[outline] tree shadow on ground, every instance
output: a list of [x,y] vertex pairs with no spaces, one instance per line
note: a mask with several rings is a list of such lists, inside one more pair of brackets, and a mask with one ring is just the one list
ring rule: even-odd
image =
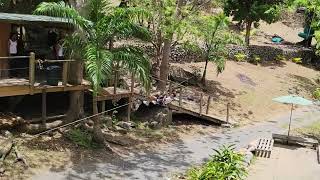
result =
[[[301,76],[293,74],[289,74],[289,77],[293,79],[293,81],[296,85],[291,89],[287,92],[293,94],[291,93],[299,94],[299,91],[303,90],[304,91],[312,93],[316,84],[315,85],[314,81],[308,78]],[[294,92],[291,91],[295,90],[294,91]]]
[[286,67],[286,63],[283,61],[273,60],[269,60],[267,61],[261,61],[260,65],[263,67],[270,67],[271,69],[280,68]]
[[228,98],[235,98],[235,94],[233,92],[226,88],[222,86],[220,82],[215,81],[211,80],[207,80],[205,90],[210,94],[213,99],[219,99],[220,96],[224,96]]

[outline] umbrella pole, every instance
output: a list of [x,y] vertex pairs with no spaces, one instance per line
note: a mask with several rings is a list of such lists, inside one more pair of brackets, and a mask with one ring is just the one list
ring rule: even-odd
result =
[[287,142],[289,145],[289,138],[291,127],[292,116],[293,110],[293,104],[292,102],[291,110],[290,119],[288,133]]

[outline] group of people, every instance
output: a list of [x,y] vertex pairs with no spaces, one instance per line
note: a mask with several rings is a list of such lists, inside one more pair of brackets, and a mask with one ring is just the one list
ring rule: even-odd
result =
[[[27,67],[28,63],[23,60],[15,58],[13,58],[20,55],[24,55],[26,53],[23,47],[24,47],[23,44],[22,39],[18,33],[14,32],[12,32],[8,40],[8,55],[11,57],[9,61],[9,73],[11,77],[18,77],[20,76],[22,71],[19,69],[22,69],[22,66]],[[50,59],[63,60],[64,58],[64,53],[63,40],[64,38],[63,33],[60,32],[59,34],[53,30],[49,30],[48,33],[48,38],[47,42],[50,49],[51,54],[45,55]],[[21,47],[18,46],[20,45]]]

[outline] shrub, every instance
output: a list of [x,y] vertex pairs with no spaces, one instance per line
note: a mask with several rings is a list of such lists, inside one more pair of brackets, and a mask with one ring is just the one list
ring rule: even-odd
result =
[[277,55],[275,60],[279,62],[280,61],[286,61],[287,60],[285,56],[283,55]]
[[320,100],[320,88],[316,88],[314,92],[313,91],[313,96],[315,99]]
[[194,180],[212,180],[210,179],[219,180],[240,180],[245,178],[247,174],[246,169],[244,165],[244,156],[241,154],[234,151],[234,147],[232,146],[223,146],[222,148],[218,150],[214,150],[215,154],[211,156],[211,159],[206,164],[199,168],[194,168],[188,171],[187,174],[187,179]]
[[242,53],[237,53],[237,54],[233,56],[235,56],[235,60],[238,62],[242,62],[246,60],[247,56],[246,54]]
[[92,135],[91,133],[78,128],[74,129],[71,129],[71,130],[67,132],[66,137],[74,143],[82,147],[87,148],[92,148],[96,147],[96,143],[95,145],[92,140]]
[[302,58],[294,58],[293,57],[292,62],[299,64],[303,63],[302,62]]
[[249,62],[256,65],[261,62],[261,60],[260,56],[256,55],[254,55],[253,58],[251,58]]

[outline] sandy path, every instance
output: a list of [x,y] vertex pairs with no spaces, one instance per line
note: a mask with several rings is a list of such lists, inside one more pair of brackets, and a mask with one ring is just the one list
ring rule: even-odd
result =
[[278,146],[273,148],[272,154],[270,159],[262,158],[258,158],[255,162],[250,168],[248,180],[285,180],[289,179],[292,180],[303,180],[301,179],[310,180],[318,180],[320,172],[320,166],[317,161],[316,151],[312,149],[307,148],[303,148],[283,146]]
[[[48,169],[38,170],[36,175],[30,179],[39,180],[45,179],[48,180],[81,179],[112,179],[116,180],[129,179],[166,179],[171,176],[175,172],[182,172],[194,165],[205,161],[213,151],[211,150],[218,147],[223,144],[236,144],[237,147],[242,147],[246,145],[250,142],[260,137],[270,137],[272,133],[285,133],[283,126],[287,124],[288,120],[288,113],[280,117],[272,119],[270,121],[258,123],[239,128],[231,129],[223,129],[215,134],[207,134],[181,138],[176,143],[160,146],[155,150],[146,150],[137,152],[133,152],[128,156],[115,158],[106,160],[89,158],[82,163],[71,166],[67,168],[59,169]],[[307,125],[318,120],[320,113],[320,108],[310,107],[308,108],[296,110],[294,113],[293,127],[299,127]]]

